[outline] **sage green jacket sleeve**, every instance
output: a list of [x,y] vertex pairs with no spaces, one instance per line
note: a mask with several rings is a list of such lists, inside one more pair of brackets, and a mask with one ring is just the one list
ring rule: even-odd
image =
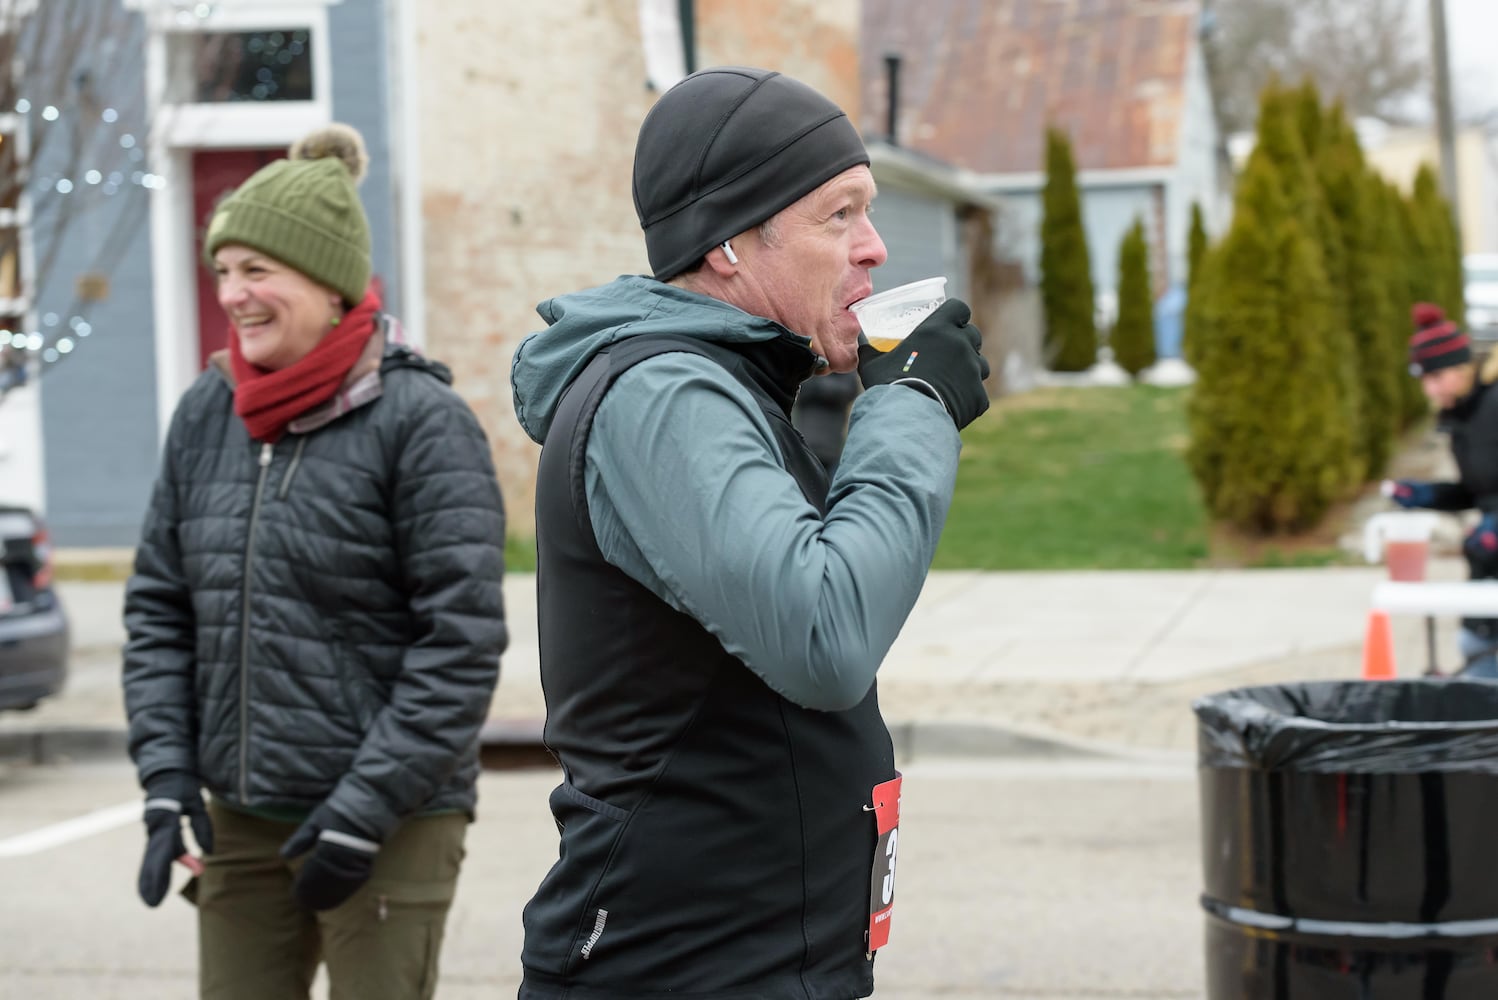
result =
[[586,453],[585,485],[596,538],[606,559],[674,607],[697,620],[779,694],[804,707],[840,711],[861,702],[921,591],[952,497],[961,439],[939,402],[903,386],[875,387],[856,400],[825,518],[808,502],[783,464],[768,422],[746,390],[718,365],[696,355],[677,353],[651,358],[630,369],[610,388],[595,417]]

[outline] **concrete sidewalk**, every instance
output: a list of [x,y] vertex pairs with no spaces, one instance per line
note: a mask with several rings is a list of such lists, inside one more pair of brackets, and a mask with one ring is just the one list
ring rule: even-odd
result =
[[[985,755],[1013,753],[1115,751],[1123,748],[1186,753],[1195,747],[1195,723],[1189,702],[1195,696],[1245,684],[1360,676],[1361,647],[1372,588],[1385,576],[1381,566],[1313,569],[1121,572],[934,572],[880,673],[881,702],[902,753]],[[59,588],[73,624],[74,667],[67,692],[29,713],[0,715],[0,740],[68,730],[119,734],[124,723],[118,683],[123,583],[65,581]],[[491,714],[491,737],[524,741],[538,731],[544,711],[537,659],[534,577],[514,573],[505,585],[511,640]],[[1418,619],[1395,619],[1396,653],[1401,674],[1419,674],[1426,662],[1423,626]],[[1463,579],[1465,570],[1458,559],[1436,559],[1430,568],[1433,579]],[[1448,668],[1455,662],[1454,622],[1442,622],[1439,651]]]

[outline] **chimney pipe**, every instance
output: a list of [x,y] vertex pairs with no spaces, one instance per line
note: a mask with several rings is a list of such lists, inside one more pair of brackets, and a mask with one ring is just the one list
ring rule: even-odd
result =
[[899,145],[897,132],[899,99],[899,75],[901,56],[891,53],[884,56],[887,81],[887,140],[892,145]]

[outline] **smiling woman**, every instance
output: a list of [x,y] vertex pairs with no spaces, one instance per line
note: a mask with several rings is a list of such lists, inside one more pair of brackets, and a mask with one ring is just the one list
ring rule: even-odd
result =
[[[450,370],[413,352],[371,283],[371,231],[355,186],[367,160],[357,131],[334,125],[314,133],[255,173],[216,207],[204,241],[219,303],[232,325],[227,343],[176,406],[126,597],[125,694],[131,749],[145,793],[146,846],[136,885],[147,906],[163,904],[177,863],[194,873],[201,993],[228,1000],[307,995],[320,957],[326,957],[334,993],[371,997],[431,997],[437,980],[436,959],[476,799],[477,745],[506,638],[501,601],[503,510],[486,437],[466,404],[452,391]],[[186,818],[202,857],[188,852],[182,830]]]

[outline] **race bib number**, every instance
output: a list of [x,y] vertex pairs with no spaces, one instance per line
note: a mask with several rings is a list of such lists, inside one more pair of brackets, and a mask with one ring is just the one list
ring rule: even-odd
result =
[[901,776],[897,774],[895,778],[875,786],[872,793],[872,810],[876,816],[878,837],[871,871],[870,890],[869,925],[867,934],[869,955],[888,943],[894,899],[900,806]]

